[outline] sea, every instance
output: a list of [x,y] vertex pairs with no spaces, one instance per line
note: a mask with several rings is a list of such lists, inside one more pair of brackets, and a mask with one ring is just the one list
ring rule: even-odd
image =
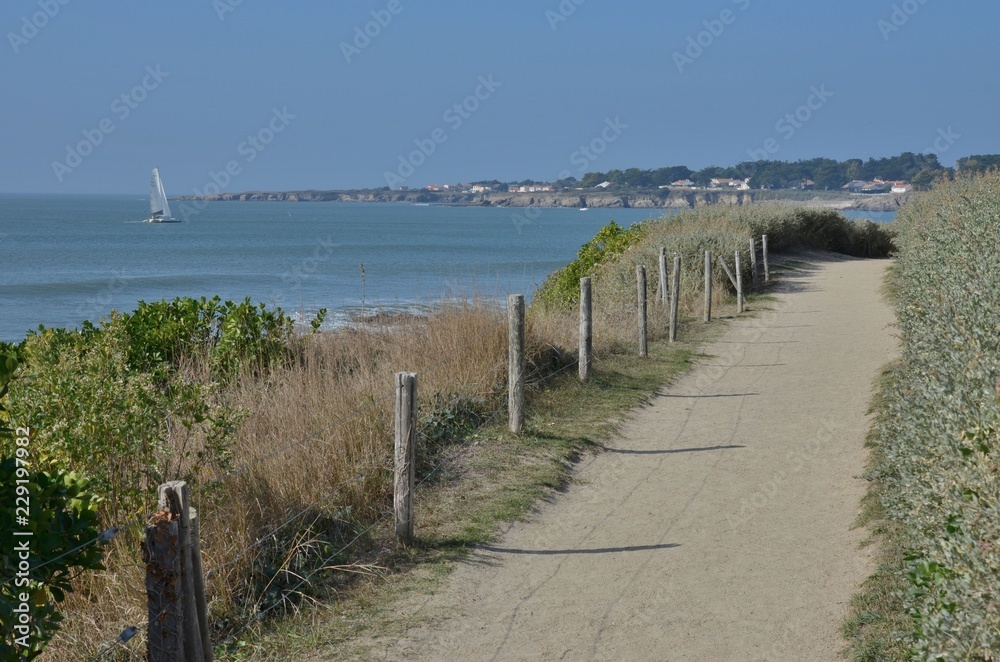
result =
[[[173,202],[174,216],[185,216],[185,223],[147,224],[148,199],[133,195],[40,195],[0,194],[0,341],[17,341],[40,326],[78,328],[85,319],[97,323],[112,310],[131,311],[140,302],[185,296],[254,301],[280,307],[304,324],[321,308],[329,309],[324,328],[333,328],[377,312],[423,312],[441,302],[477,298],[502,301],[507,293],[532,294],[548,275],[574,258],[579,247],[612,219],[623,226],[664,215],[663,210],[540,208],[527,209],[331,202]],[[882,222],[892,220],[892,214],[851,213]]]

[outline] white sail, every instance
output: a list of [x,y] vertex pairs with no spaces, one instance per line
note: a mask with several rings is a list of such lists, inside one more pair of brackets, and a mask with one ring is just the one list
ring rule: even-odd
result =
[[162,202],[163,214],[164,218],[172,218],[166,194],[163,185],[162,181],[159,177],[157,172],[157,179],[159,187],[159,195]]
[[162,181],[157,168],[153,168],[150,186],[150,195],[151,221],[168,220],[172,220],[172,218]]

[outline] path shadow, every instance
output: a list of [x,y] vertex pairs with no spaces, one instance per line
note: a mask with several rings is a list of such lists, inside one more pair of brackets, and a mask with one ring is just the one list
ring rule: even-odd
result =
[[604,446],[603,450],[610,453],[632,455],[661,455],[702,452],[722,450],[739,449],[746,448],[746,445],[720,445],[718,446],[663,450],[638,450],[618,449]]
[[649,551],[668,549],[680,547],[680,544],[659,544],[651,545],[582,549],[548,550],[535,550],[504,548],[487,545],[480,546],[479,549],[496,553],[518,555],[577,555],[604,554]]
[[759,396],[761,393],[742,393],[728,394],[706,395],[684,395],[665,393],[656,395],[656,397],[686,399],[705,399],[728,398]]

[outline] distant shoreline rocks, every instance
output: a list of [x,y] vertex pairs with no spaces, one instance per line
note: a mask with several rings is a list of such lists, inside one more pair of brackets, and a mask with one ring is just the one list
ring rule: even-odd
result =
[[778,203],[829,209],[879,212],[896,211],[917,194],[883,194],[851,195],[832,192],[790,191],[745,191],[670,189],[646,192],[642,191],[626,193],[602,191],[598,192],[569,190],[539,193],[461,192],[362,190],[356,191],[314,190],[275,192],[255,191],[179,197],[179,201],[274,202],[343,202],[390,203],[517,208],[531,207],[580,208],[687,209],[718,204],[730,206],[765,203]]

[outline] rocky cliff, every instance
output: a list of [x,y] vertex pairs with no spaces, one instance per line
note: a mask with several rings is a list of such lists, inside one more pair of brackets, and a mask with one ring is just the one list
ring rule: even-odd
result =
[[351,191],[307,191],[223,193],[209,196],[183,196],[179,200],[320,202],[325,201],[360,202],[391,202],[417,204],[434,204],[466,206],[604,208],[683,209],[719,204],[739,205],[763,202],[787,202],[805,206],[874,211],[894,211],[907,201],[909,195],[891,196],[887,195],[830,197],[825,195],[810,199],[797,193],[794,197],[784,197],[780,191],[756,191],[666,190],[652,192],[624,194],[614,192],[568,191],[545,193],[464,193],[417,191],[387,191],[373,190]]

